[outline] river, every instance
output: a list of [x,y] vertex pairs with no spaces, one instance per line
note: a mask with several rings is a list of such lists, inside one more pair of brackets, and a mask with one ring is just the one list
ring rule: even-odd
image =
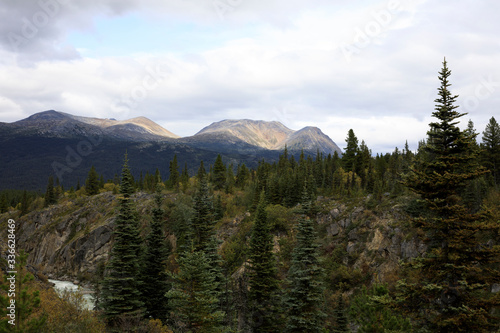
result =
[[87,309],[88,309],[92,310],[94,306],[94,300],[92,295],[92,291],[90,289],[81,287],[72,283],[72,282],[67,281],[63,281],[51,279],[48,279],[49,282],[54,283],[54,288],[58,294],[59,294],[65,290],[65,289],[69,291],[77,291],[80,289],[83,293],[83,298],[85,301],[85,305],[83,306]]

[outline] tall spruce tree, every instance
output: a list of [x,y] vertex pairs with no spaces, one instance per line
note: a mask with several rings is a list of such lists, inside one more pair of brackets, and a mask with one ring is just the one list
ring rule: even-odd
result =
[[486,332],[498,323],[498,318],[493,315],[492,309],[500,305],[500,299],[490,293],[492,283],[500,283],[500,273],[498,269],[500,254],[499,245],[491,246],[486,242],[500,231],[500,224],[496,221],[489,221],[485,215],[480,213],[471,213],[461,196],[462,192],[468,181],[475,179],[486,172],[476,164],[477,156],[472,136],[458,127],[458,119],[464,115],[456,110],[455,102],[458,96],[452,95],[449,89],[451,85],[448,80],[451,73],[445,60],[439,75],[440,84],[435,110],[432,115],[439,121],[430,123],[427,143],[405,181],[406,185],[420,196],[428,210],[426,214],[414,220],[414,225],[425,233],[424,241],[427,246],[427,251],[425,255],[408,263],[407,267],[408,279],[400,281],[399,290],[402,309],[413,316],[417,325],[435,332]]
[[85,184],[85,190],[87,194],[89,196],[98,194],[99,192],[100,185],[99,176],[94,166],[92,165],[87,177]]
[[226,179],[226,167],[223,162],[220,154],[219,153],[215,161],[213,169],[213,179],[214,187],[216,190],[220,190],[224,188],[225,187]]
[[169,167],[169,173],[170,171],[169,180],[169,185],[176,190],[180,189],[179,188],[179,183],[181,179],[180,180],[179,168],[177,159],[177,155],[175,154],[172,161],[170,162]]
[[187,166],[187,164],[186,162],[180,179],[182,184],[182,188],[183,192],[186,192],[189,186],[189,181],[190,179]]
[[[20,214],[21,216],[27,213],[29,209],[30,201],[30,196],[29,198],[26,190],[23,190],[23,193],[21,198],[20,207]],[[49,204],[55,203],[55,202],[49,199],[45,201],[46,206],[49,205],[48,202],[52,202]],[[50,193],[50,191],[47,191],[47,193]]]
[[139,233],[138,219],[131,196],[134,190],[132,176],[129,169],[127,155],[125,155],[125,159],[122,174],[120,190],[121,195],[119,199],[119,212],[116,218],[113,232],[114,240],[112,246],[110,258],[106,268],[107,272],[103,282],[102,299],[102,308],[105,316],[112,328],[118,326],[121,319],[134,318],[142,318],[144,311],[144,304],[141,297],[141,290],[140,271],[141,265],[140,260],[142,253],[142,240]]
[[179,271],[177,274],[172,274],[173,283],[173,287],[166,295],[169,301],[173,314],[172,320],[178,332],[185,332],[216,333],[223,332],[221,325],[224,314],[219,308],[219,302],[216,291],[218,287],[218,283],[214,275],[211,271],[211,266],[210,261],[205,253],[201,251],[189,251],[178,257]]
[[491,172],[493,182],[496,186],[500,186],[500,126],[497,122],[493,116],[489,121],[483,133],[482,142],[481,146],[483,150],[483,158],[484,164]]
[[349,323],[346,313],[346,308],[344,299],[341,293],[338,297],[337,307],[336,307],[334,312],[335,316],[335,324],[336,322],[335,329],[332,331],[335,333],[349,333],[350,331],[348,327]]
[[50,176],[48,180],[48,182],[44,199],[44,206],[47,207],[50,205],[55,204],[57,201],[56,195],[54,187],[54,181],[52,176]]
[[250,242],[250,252],[249,257],[250,261],[249,284],[250,288],[249,299],[251,303],[252,321],[251,326],[253,332],[275,332],[279,331],[280,325],[278,305],[278,296],[279,286],[278,282],[276,264],[273,252],[273,240],[267,218],[265,196],[263,191],[260,196],[260,200],[255,215],[255,219]]
[[315,243],[315,234],[312,220],[308,217],[302,214],[297,229],[297,242],[292,254],[292,261],[288,277],[288,282],[290,289],[285,298],[285,302],[287,309],[287,315],[286,332],[323,332],[323,322],[325,315],[322,310],[323,305],[322,292],[323,294],[322,276],[323,272],[319,263],[319,257]]
[[153,215],[149,233],[146,239],[146,248],[144,254],[144,263],[142,271],[142,296],[145,307],[146,315],[152,318],[159,319],[165,323],[167,318],[168,308],[168,301],[165,295],[169,289],[168,276],[165,263],[167,259],[169,251],[162,228],[164,219],[164,211],[161,206],[163,200],[161,192],[162,187],[159,179],[156,186],[155,203],[155,207],[153,210]]
[[215,217],[213,203],[210,197],[206,176],[202,176],[199,182],[198,189],[194,198],[194,207],[195,214],[191,223],[193,234],[193,239],[195,250],[201,250],[206,249],[213,234],[213,228],[215,224]]
[[342,159],[343,167],[347,172],[351,171],[355,171],[356,163],[356,157],[358,153],[358,139],[352,129],[348,130],[348,135],[346,139],[347,146],[346,146],[344,154],[342,155]]

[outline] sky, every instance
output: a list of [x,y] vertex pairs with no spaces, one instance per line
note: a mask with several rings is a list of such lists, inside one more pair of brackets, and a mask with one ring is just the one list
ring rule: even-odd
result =
[[395,147],[403,148],[406,140],[413,151],[426,136],[439,86],[438,73],[445,57],[451,72],[451,92],[458,95],[459,111],[466,113],[460,125],[465,128],[469,119],[473,121],[480,141],[485,127],[491,117],[500,118],[500,2],[481,0],[383,0],[312,0],[306,1],[288,0],[0,0],[0,122],[14,122],[38,112],[52,109],[76,115],[123,120],[144,115],[179,136],[190,136],[212,123],[225,119],[248,119],[278,121],[295,131],[309,125],[318,127],[343,149],[349,128],[375,153],[392,152]]

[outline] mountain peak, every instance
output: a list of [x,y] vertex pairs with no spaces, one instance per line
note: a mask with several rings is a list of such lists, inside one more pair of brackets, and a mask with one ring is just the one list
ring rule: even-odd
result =
[[75,130],[79,132],[87,130],[94,131],[103,130],[108,133],[117,138],[136,139],[154,139],[159,137],[168,138],[177,138],[179,137],[147,118],[142,116],[126,120],[121,121],[114,119],[109,119],[89,117],[77,116],[66,113],[53,110],[49,110],[36,113],[27,118],[13,123],[26,127],[32,127],[35,131],[46,134],[51,133],[57,137],[75,134]]
[[57,120],[61,120],[66,119],[69,117],[65,114],[54,110],[46,110],[48,111],[44,111],[36,113],[20,121],[40,121]]
[[252,145],[268,149],[276,149],[276,147],[281,147],[287,138],[293,131],[288,128],[279,122],[274,121],[272,122],[257,120],[244,119],[238,120],[233,119],[229,120],[228,119],[213,123],[200,131],[195,135],[208,134],[226,133],[236,137]]
[[323,153],[332,154],[336,151],[341,154],[340,148],[327,136],[318,128],[309,126],[297,131],[292,130],[281,123],[277,121],[266,121],[245,119],[237,120],[234,119],[228,120],[217,121],[199,131],[195,136],[224,134],[233,136],[249,144],[267,149],[276,150],[284,149],[285,145],[290,149],[295,150],[305,150],[315,152],[319,149]]

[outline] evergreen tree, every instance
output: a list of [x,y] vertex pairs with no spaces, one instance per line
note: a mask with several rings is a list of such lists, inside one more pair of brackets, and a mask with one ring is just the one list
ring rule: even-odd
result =
[[171,275],[174,281],[173,288],[166,294],[173,312],[173,321],[177,327],[179,332],[183,332],[218,333],[223,331],[221,324],[224,313],[218,309],[219,303],[216,292],[218,285],[214,275],[211,271],[211,264],[205,253],[201,251],[189,251],[178,258],[179,268],[179,273]]
[[[30,203],[30,198],[29,198],[26,190],[23,190],[23,192],[21,200],[20,214],[21,216],[26,214],[28,212]],[[46,205],[50,205],[46,203],[49,201],[45,201]],[[50,193],[50,190],[47,192]],[[55,200],[51,200],[53,201]],[[53,203],[55,202],[51,202]],[[49,200],[50,202],[50,199]]]
[[342,155],[342,159],[343,167],[347,172],[356,170],[355,169],[356,161],[356,156],[358,153],[358,140],[352,129],[348,130],[348,135],[346,139],[347,146],[346,146],[344,154]]
[[181,180],[183,191],[184,192],[186,192],[188,188],[189,184],[189,179],[190,179],[187,166],[187,164],[186,162],[181,176]]
[[177,159],[177,155],[175,154],[172,161],[170,162],[169,167],[169,171],[170,173],[169,178],[169,182],[170,186],[176,190],[177,190],[179,189],[180,175],[178,170],[179,168]]
[[315,236],[313,224],[310,218],[303,215],[299,221],[297,232],[297,242],[292,254],[292,260],[288,278],[288,282],[290,289],[285,298],[285,303],[287,307],[287,315],[286,332],[322,332],[323,328],[323,320],[325,316],[322,310],[323,304],[322,295],[323,291],[322,280],[322,270],[319,264],[317,249],[315,243]]
[[156,168],[154,178],[151,180],[153,180],[152,184],[153,186],[153,190],[157,189],[156,188],[156,184],[159,182],[162,182],[162,180],[160,172],[158,168]]
[[500,186],[500,127],[494,117],[492,117],[486,127],[483,133],[482,141],[483,157],[484,164],[491,172],[493,182],[496,186]]
[[250,241],[250,247],[249,258],[250,262],[249,283],[250,288],[249,299],[251,303],[252,319],[252,325],[253,332],[274,332],[279,331],[280,324],[277,298],[279,289],[276,266],[273,250],[273,240],[269,225],[268,225],[265,200],[265,195],[262,191],[255,215],[255,220]]
[[115,222],[113,233],[114,239],[112,246],[110,259],[106,268],[107,273],[103,281],[102,300],[102,306],[104,314],[110,326],[118,326],[120,318],[142,318],[144,311],[144,305],[141,298],[140,266],[141,250],[141,245],[142,241],[139,232],[138,220],[131,197],[133,190],[133,180],[128,165],[127,155],[125,155],[125,160],[122,172],[122,177],[120,189],[121,196],[119,206],[119,212]]
[[457,112],[454,103],[457,97],[450,93],[448,77],[451,73],[445,60],[439,75],[440,85],[435,111],[432,115],[439,120],[430,124],[427,144],[423,147],[424,152],[417,160],[405,182],[409,188],[420,195],[428,210],[427,214],[414,221],[415,226],[421,228],[426,236],[424,240],[427,246],[427,254],[408,263],[407,270],[415,279],[400,281],[400,300],[403,309],[415,317],[418,325],[436,332],[486,332],[499,319],[491,315],[491,309],[500,306],[500,298],[494,298],[490,291],[491,284],[500,282],[500,273],[496,264],[500,254],[499,246],[488,246],[484,239],[500,233],[500,226],[497,222],[487,220],[484,215],[470,212],[462,197],[462,192],[468,181],[476,179],[486,172],[476,165],[477,152],[474,148],[473,136],[457,128],[458,120],[464,114]]
[[202,177],[199,183],[198,189],[194,199],[194,207],[195,214],[192,220],[193,238],[194,246],[195,250],[201,250],[206,248],[213,234],[213,228],[215,224],[214,208],[210,196],[207,183],[205,177]]
[[[28,272],[26,267],[28,254],[21,250],[17,258],[15,267],[16,274],[9,274],[3,277],[4,283],[0,284],[2,290],[12,295],[12,291],[10,291],[11,280],[7,280],[15,275],[15,285],[13,298],[8,297],[0,293],[1,314],[0,323],[0,332],[7,332],[32,333],[39,333],[44,327],[48,316],[44,313],[36,312],[40,307],[40,299],[38,290],[30,291],[30,282],[34,280],[34,276]],[[11,311],[6,307],[11,306],[10,299],[15,300],[15,318],[6,316]],[[14,319],[14,326],[8,321]]]
[[[228,289],[228,280],[224,274],[223,269],[223,260],[221,256],[218,251],[219,247],[221,243],[215,236],[212,236],[208,244],[207,249],[205,252],[210,266],[209,272],[213,277],[216,284],[215,288],[213,292],[218,301],[218,310],[227,315],[230,311],[232,306],[229,302],[229,300],[231,293]],[[227,317],[225,321],[229,321]]]
[[391,300],[387,286],[375,284],[369,289],[363,286],[359,295],[354,298],[351,304],[350,313],[351,318],[360,326],[357,332],[362,333],[374,333],[397,332],[411,332],[411,325],[409,320],[393,312],[389,305]]
[[249,178],[250,172],[244,163],[240,165],[238,165],[235,183],[236,186],[242,190],[245,185],[248,178]]
[[92,166],[88,174],[88,176],[85,183],[85,190],[86,192],[89,196],[98,194],[99,192],[100,185],[99,181],[99,177],[94,166]]
[[213,179],[214,187],[216,190],[220,190],[224,188],[225,187],[226,179],[226,167],[223,162],[220,154],[219,153],[214,164],[213,171]]
[[217,195],[214,206],[214,219],[216,220],[220,220],[223,218],[224,214],[224,207],[223,207],[221,195],[219,195],[221,194]]
[[146,247],[144,257],[144,262],[141,281],[143,285],[142,290],[143,301],[145,306],[146,316],[161,320],[165,323],[167,318],[168,308],[168,301],[165,295],[169,288],[167,272],[165,263],[167,259],[169,250],[167,246],[162,228],[163,222],[164,211],[161,207],[163,199],[161,192],[162,187],[159,179],[156,186],[155,202],[156,206],[153,210],[153,216],[149,233],[146,239]]
[[226,194],[232,194],[234,190],[235,182],[235,178],[233,168],[234,170],[232,163],[227,169],[226,174],[225,187],[224,189]]
[[348,333],[350,332],[348,328],[348,319],[346,315],[345,303],[344,299],[342,295],[339,295],[338,300],[337,306],[335,309],[335,318],[336,324],[335,328],[333,332],[336,333]]
[[198,180],[199,181],[203,178],[207,177],[206,176],[206,172],[203,161],[201,161],[200,164],[196,177]]
[[52,176],[50,176],[48,180],[48,183],[44,199],[44,206],[47,207],[50,205],[54,204],[58,201],[57,200],[54,187],[54,181]]

